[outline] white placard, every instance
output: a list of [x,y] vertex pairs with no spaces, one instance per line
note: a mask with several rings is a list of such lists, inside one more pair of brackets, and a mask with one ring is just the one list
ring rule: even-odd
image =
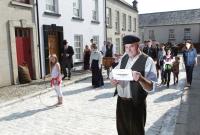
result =
[[118,80],[129,81],[133,80],[132,74],[132,70],[130,69],[113,69],[112,71],[112,75],[113,79]]

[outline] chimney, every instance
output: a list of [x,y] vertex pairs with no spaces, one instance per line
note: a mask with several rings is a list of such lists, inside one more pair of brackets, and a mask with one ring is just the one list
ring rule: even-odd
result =
[[133,9],[137,10],[138,12],[137,6],[137,2],[138,4],[137,0],[135,0],[131,3],[133,3]]

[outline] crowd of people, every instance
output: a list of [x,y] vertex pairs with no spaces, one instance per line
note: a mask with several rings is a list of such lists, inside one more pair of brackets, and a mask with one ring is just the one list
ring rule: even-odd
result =
[[[157,78],[160,78],[161,80],[160,86],[161,85],[166,85],[168,89],[169,88],[171,73],[173,74],[173,79],[174,85],[178,83],[179,70],[180,56],[177,56],[178,52],[178,50],[176,46],[175,48],[172,44],[168,43],[165,44],[150,40],[146,40],[144,43],[144,46],[140,47],[141,52],[142,51],[153,59],[156,65],[157,74]],[[183,57],[183,61],[185,65],[187,80],[187,86],[190,87],[192,82],[192,75],[194,66],[197,64],[197,53],[195,48],[190,40],[186,40],[184,44],[186,45],[182,48]]]
[[[118,95],[117,101],[116,118],[117,127],[118,135],[144,135],[145,131],[144,129],[146,121],[146,98],[149,92],[154,90],[159,78],[160,80],[160,85],[166,85],[168,89],[170,85],[171,72],[173,73],[174,79],[174,84],[177,84],[179,79],[179,71],[180,57],[177,56],[177,51],[171,47],[171,45],[160,43],[150,40],[146,40],[143,45],[139,45],[140,39],[137,37],[132,35],[128,35],[123,38],[123,46],[125,51],[123,55],[117,54],[115,50],[115,46],[110,42],[105,41],[103,47],[99,51],[97,46],[92,39],[90,40],[91,44],[85,46],[84,53],[84,70],[91,70],[92,76],[92,84],[93,88],[97,88],[103,86],[104,82],[102,72],[102,68],[107,69],[107,77],[116,88],[114,95]],[[64,80],[67,76],[69,81],[71,77],[71,70],[73,66],[73,61],[72,56],[74,55],[74,51],[72,47],[68,45],[68,43],[65,39],[63,42],[64,47],[61,56],[61,67],[55,54],[51,54],[49,58],[50,59],[51,73],[51,85],[54,86],[56,92],[58,97],[58,103],[55,105],[59,105],[63,104],[63,97],[61,87],[62,80]],[[183,50],[183,61],[185,65],[187,82],[187,86],[190,87],[192,83],[192,75],[194,66],[197,65],[197,53],[191,41],[186,41]],[[110,74],[111,69],[131,69],[132,75],[132,80],[129,81],[125,80],[118,80],[114,78],[112,74]],[[62,69],[64,75],[61,79],[61,69]]]

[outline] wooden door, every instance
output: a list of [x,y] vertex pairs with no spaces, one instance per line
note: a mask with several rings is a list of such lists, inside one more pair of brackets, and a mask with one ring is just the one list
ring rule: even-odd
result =
[[31,44],[30,29],[26,28],[16,28],[15,31],[16,43],[17,59],[17,63],[18,65],[22,65],[27,64],[31,78],[33,79],[33,74],[32,59]]
[[[53,54],[57,54],[56,55],[58,58],[59,60],[60,48],[59,50],[58,36],[58,32],[53,31],[49,31],[48,34],[48,43],[49,55]],[[50,69],[48,66],[48,71],[47,71],[49,74]]]

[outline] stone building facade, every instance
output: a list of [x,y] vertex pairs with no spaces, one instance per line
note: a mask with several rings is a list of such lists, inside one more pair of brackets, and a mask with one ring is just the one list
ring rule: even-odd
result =
[[133,1],[133,5],[131,5],[123,0],[107,0],[106,5],[106,23],[107,29],[106,33],[107,37],[107,41],[109,41],[113,43],[116,47],[116,53],[123,53],[122,38],[126,35],[130,34],[139,35],[138,22],[138,16],[137,5],[137,1]]
[[40,77],[40,73],[39,52],[37,38],[36,23],[35,25],[34,18],[34,1],[32,0],[1,0],[0,3],[0,10],[1,10],[0,14],[1,18],[0,25],[0,60],[1,58],[0,67],[0,87],[18,83],[18,65],[27,64],[31,75],[32,80],[33,79],[37,79]]
[[140,14],[139,17],[139,22],[140,36],[142,40],[143,41],[149,39],[156,40],[163,43],[170,42],[173,44],[177,44],[182,43],[186,40],[191,40],[195,43],[200,43],[200,9],[193,9],[191,10],[183,10],[177,11],[163,12],[144,14]]

